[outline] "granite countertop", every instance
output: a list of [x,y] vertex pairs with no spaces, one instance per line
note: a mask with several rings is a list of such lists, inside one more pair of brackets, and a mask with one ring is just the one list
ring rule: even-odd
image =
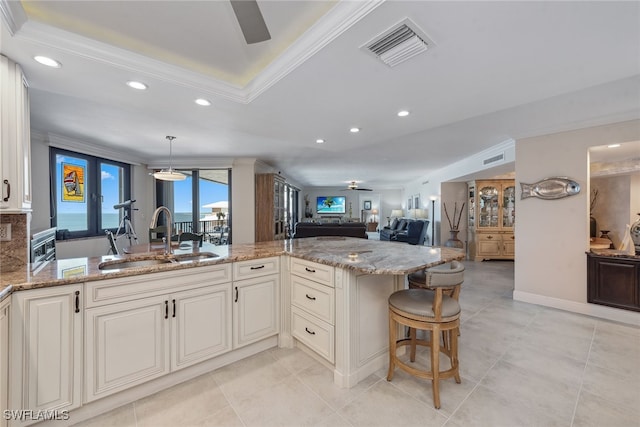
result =
[[636,254],[632,255],[622,251],[614,249],[592,249],[586,253],[594,255],[620,258],[626,258],[632,260],[640,260],[640,255]]
[[217,246],[206,243],[200,248],[174,249],[175,255],[203,252],[214,252],[218,257],[202,261],[194,261],[182,263],[171,263],[124,269],[102,270],[98,268],[99,264],[106,261],[123,259],[134,260],[151,256],[160,258],[164,257],[161,245],[138,245],[128,248],[128,255],[76,258],[53,261],[32,272],[29,265],[20,271],[3,273],[0,279],[0,290],[12,285],[5,294],[21,290],[138,275],[170,270],[192,268],[210,265],[256,259],[287,254],[294,257],[368,274],[387,274],[402,275],[454,260],[462,260],[466,254],[460,249],[418,246],[398,243],[343,237],[313,237],[306,238],[224,246]]

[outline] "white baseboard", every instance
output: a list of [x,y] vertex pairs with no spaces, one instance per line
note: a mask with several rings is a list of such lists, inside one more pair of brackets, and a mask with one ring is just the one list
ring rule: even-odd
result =
[[565,300],[516,290],[513,293],[513,300],[530,303],[582,314],[628,324],[636,326],[640,326],[640,312],[637,312],[614,308],[601,305]]

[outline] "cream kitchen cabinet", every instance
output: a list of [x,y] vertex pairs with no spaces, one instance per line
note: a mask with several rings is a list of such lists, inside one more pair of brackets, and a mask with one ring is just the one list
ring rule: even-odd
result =
[[30,118],[28,85],[20,66],[16,63],[0,54],[0,182],[2,190],[0,196],[0,209],[5,212],[16,212],[29,211],[31,207],[31,196],[30,165],[31,161],[30,136]]
[[291,311],[292,317],[291,324],[292,336],[331,363],[335,362],[335,306],[334,267],[328,266],[310,261],[291,258],[291,298],[292,306]]
[[[58,411],[69,410],[81,406],[82,374],[82,310],[81,285],[68,285],[17,292],[12,295],[11,328],[9,400],[9,409],[33,411]],[[37,419],[25,418],[21,421],[11,420],[9,425],[26,425],[34,423]]]
[[[9,367],[8,363],[9,357],[9,334],[11,298],[8,297],[0,303],[0,409],[0,413],[4,415],[7,408],[8,410],[8,383]],[[0,427],[5,427],[7,424],[7,420],[4,416],[0,416]]]
[[233,290],[234,294],[233,315],[233,349],[279,334],[280,305],[279,288],[280,278],[279,257],[267,258],[234,263],[234,277]]
[[[85,402],[90,402],[148,381],[227,352],[231,350],[231,290],[229,265],[207,267],[209,274],[196,269],[187,273],[183,270],[166,273],[156,273],[130,284],[120,284],[112,298],[117,301],[129,297],[133,300],[109,304],[107,300],[97,298],[101,302],[85,311]],[[110,293],[108,284],[96,282],[89,287],[92,296]],[[169,283],[173,283],[173,288],[190,288],[186,290],[154,295],[149,294],[157,293]],[[219,281],[226,277],[229,282],[214,284]],[[160,289],[154,290],[153,285]]]

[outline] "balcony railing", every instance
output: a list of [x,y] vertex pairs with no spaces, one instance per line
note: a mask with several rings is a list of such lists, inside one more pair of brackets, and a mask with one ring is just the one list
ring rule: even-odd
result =
[[199,222],[200,230],[193,230],[193,223],[189,221],[174,222],[174,233],[179,234],[183,232],[195,232],[204,233],[204,240],[208,242],[220,245],[224,245],[228,244],[229,229],[226,220],[203,220]]

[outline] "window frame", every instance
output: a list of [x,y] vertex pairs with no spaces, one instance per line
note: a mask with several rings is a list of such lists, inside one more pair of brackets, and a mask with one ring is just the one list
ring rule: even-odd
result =
[[[102,228],[102,212],[101,208],[102,198],[102,181],[101,177],[102,169],[102,164],[107,164],[122,168],[123,198],[120,202],[131,199],[131,164],[77,152],[56,147],[50,147],[49,153],[50,181],[50,221],[52,227],[57,227],[58,217],[58,200],[60,185],[58,181],[57,156],[59,155],[81,159],[87,162],[87,178],[88,184],[85,190],[86,196],[88,224],[86,230],[69,231],[62,239],[72,239],[92,237],[103,237],[107,231],[116,232],[119,227]],[[131,217],[130,205],[120,215],[120,219],[126,214]]]

